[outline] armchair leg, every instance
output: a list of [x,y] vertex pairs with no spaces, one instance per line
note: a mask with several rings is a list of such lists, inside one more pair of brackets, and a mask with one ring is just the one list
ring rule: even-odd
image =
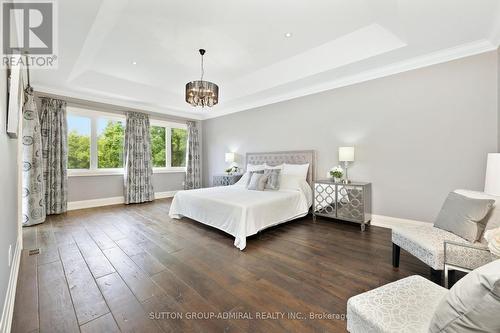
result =
[[442,285],[442,271],[438,270],[434,270],[432,267],[430,270],[431,280],[437,284]]
[[456,279],[456,271],[454,270],[449,270],[448,275],[449,282],[448,287],[449,288],[450,288],[455,284],[457,280]]
[[398,268],[399,267],[400,257],[400,246],[397,245],[393,243],[392,256],[392,264],[394,268]]

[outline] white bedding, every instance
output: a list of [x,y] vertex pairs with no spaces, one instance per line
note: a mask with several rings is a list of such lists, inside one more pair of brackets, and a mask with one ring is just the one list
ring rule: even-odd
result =
[[235,237],[234,245],[242,251],[246,246],[246,237],[253,235],[265,228],[298,218],[306,215],[312,203],[312,192],[307,182],[303,181],[295,188],[281,189],[277,191],[268,190],[262,191],[256,191],[248,190],[243,186],[238,185],[179,191],[175,195],[170,208],[169,217],[178,219],[184,216],[224,231]]

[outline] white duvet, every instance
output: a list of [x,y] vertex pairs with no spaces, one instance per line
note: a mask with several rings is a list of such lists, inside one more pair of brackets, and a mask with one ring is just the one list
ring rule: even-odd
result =
[[297,185],[276,191],[269,190],[261,191],[248,190],[243,186],[237,185],[180,191],[175,194],[169,212],[169,217],[178,219],[184,216],[224,231],[235,237],[234,245],[242,251],[246,246],[246,237],[253,235],[266,228],[306,215],[312,203],[312,191],[306,181],[299,181]]

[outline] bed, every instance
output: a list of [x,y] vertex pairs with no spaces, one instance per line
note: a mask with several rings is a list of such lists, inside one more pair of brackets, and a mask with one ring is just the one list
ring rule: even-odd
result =
[[217,187],[180,191],[175,194],[170,208],[169,217],[177,219],[187,217],[204,224],[221,230],[235,237],[234,245],[242,251],[246,246],[246,238],[264,229],[305,216],[312,204],[312,194],[311,185],[314,177],[315,165],[314,151],[287,151],[283,152],[261,153],[247,153],[246,158],[247,164],[254,165],[266,164],[271,167],[285,163],[301,165],[309,163],[306,179],[301,181],[285,182],[279,190],[252,191],[247,189],[243,180],[232,186]]

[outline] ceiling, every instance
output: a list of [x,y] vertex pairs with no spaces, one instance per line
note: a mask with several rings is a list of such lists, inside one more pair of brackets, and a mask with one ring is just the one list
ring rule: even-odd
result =
[[[213,1],[191,0],[58,0],[58,70],[34,70],[32,75],[35,89],[43,92],[197,119],[205,119],[322,91],[495,49],[500,41],[500,2],[496,0],[289,0],[223,0]],[[194,108],[184,101],[184,84],[200,78],[199,48],[205,48],[205,79],[217,83],[220,90],[219,104],[212,108]]]

